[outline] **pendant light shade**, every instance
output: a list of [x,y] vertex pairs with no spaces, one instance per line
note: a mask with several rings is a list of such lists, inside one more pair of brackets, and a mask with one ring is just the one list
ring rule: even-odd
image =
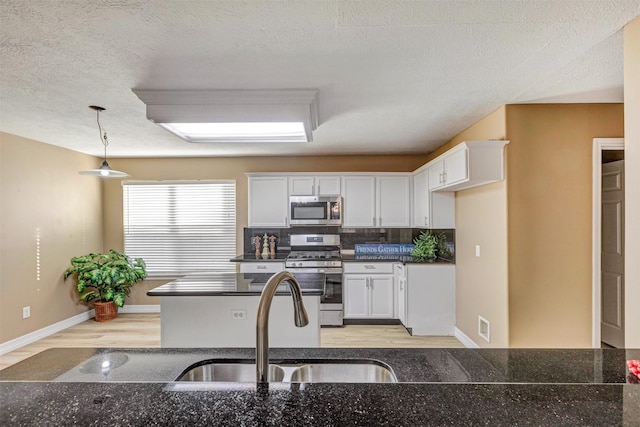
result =
[[104,147],[104,158],[102,164],[99,168],[81,171],[78,174],[84,175],[95,176],[103,178],[123,178],[131,176],[124,172],[114,170],[108,165],[106,151],[108,143],[106,131],[102,130],[99,119],[100,112],[106,110],[102,107],[96,106],[90,106],[88,107],[96,111],[97,117],[97,122],[99,130],[100,140]]

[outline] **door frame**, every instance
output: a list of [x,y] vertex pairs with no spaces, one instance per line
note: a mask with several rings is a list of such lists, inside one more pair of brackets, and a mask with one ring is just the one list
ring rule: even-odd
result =
[[593,156],[592,160],[593,164],[592,204],[592,344],[593,348],[601,348],[601,208],[602,190],[601,185],[602,163],[602,151],[607,150],[624,150],[624,138],[593,138]]

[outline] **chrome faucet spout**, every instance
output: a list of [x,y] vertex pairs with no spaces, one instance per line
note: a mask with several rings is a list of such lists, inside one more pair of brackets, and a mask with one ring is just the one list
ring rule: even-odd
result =
[[275,293],[280,283],[286,280],[289,285],[293,301],[294,311],[294,322],[297,327],[304,327],[309,323],[308,316],[302,300],[302,293],[300,285],[294,275],[287,271],[282,271],[271,276],[264,287],[262,291],[258,306],[256,328],[256,377],[258,383],[264,383],[268,382],[269,349],[268,334],[268,324],[270,307]]

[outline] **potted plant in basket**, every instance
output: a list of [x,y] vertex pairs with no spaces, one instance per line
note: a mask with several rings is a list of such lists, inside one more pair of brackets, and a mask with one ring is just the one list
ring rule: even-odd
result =
[[93,253],[71,258],[71,265],[64,273],[65,281],[69,276],[74,275],[76,282],[76,287],[81,299],[87,303],[93,302],[95,310],[95,320],[100,322],[114,319],[117,314],[117,307],[122,307],[125,302],[125,298],[130,292],[132,286],[147,276],[146,266],[142,258],[131,258],[124,253],[112,250],[107,253]]

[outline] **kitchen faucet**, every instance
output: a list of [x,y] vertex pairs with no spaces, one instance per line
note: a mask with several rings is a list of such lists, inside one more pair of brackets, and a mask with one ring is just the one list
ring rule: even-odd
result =
[[294,322],[297,327],[304,327],[309,323],[308,316],[302,300],[302,293],[300,285],[294,275],[287,271],[282,271],[271,276],[265,285],[262,291],[258,306],[256,328],[256,377],[258,383],[264,383],[268,382],[269,351],[268,334],[268,324],[270,307],[275,293],[280,283],[287,279],[292,296],[294,308]]

